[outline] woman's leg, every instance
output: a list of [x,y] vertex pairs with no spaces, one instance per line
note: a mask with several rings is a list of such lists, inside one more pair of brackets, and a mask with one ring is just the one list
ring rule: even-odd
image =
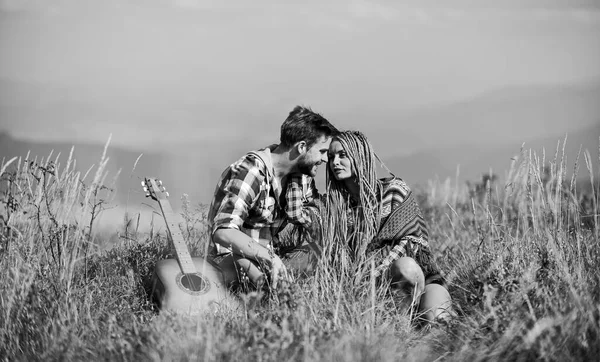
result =
[[421,268],[412,257],[401,257],[392,263],[390,267],[391,286],[395,291],[396,296],[399,297],[396,301],[398,310],[411,316],[416,312],[416,307],[419,303],[420,297],[424,290],[425,284],[425,280],[423,272]]
[[429,284],[425,285],[425,280],[422,269],[413,258],[407,257],[401,257],[394,262],[390,268],[392,282],[392,286],[400,290],[404,297],[410,297],[414,298],[413,302],[418,303],[419,320],[428,323],[438,320],[448,318],[451,312],[451,298],[446,288],[439,284]]
[[391,283],[393,288],[398,289],[407,296],[419,296],[423,293],[425,286],[425,278],[421,268],[412,257],[401,257],[393,262],[390,268]]
[[425,290],[420,300],[419,309],[420,321],[428,323],[438,320],[445,320],[451,316],[451,306],[452,302],[448,291],[444,286],[437,284],[429,284],[425,286]]

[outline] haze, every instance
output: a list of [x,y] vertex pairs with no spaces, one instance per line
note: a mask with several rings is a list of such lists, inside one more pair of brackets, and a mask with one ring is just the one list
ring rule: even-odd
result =
[[[15,137],[37,140],[105,142],[111,132],[114,145],[131,148],[221,140],[223,146],[243,136],[258,143],[277,142],[279,125],[295,104],[309,105],[341,128],[363,129],[377,145],[396,143],[395,153],[404,154],[419,149],[421,141],[429,145],[471,143],[478,135],[450,126],[457,120],[438,115],[428,122],[411,122],[410,114],[458,102],[466,102],[496,90],[545,85],[570,87],[600,79],[600,4],[596,1],[468,1],[464,0],[434,1],[309,1],[284,3],[267,1],[197,1],[193,0],[97,1],[86,0],[38,1],[1,0],[0,13],[0,75],[2,82],[0,127]],[[539,130],[539,123],[521,124],[520,131],[526,138],[536,134],[553,135],[582,125],[565,122],[562,128]],[[515,135],[515,131],[507,128],[494,134],[495,142]]]

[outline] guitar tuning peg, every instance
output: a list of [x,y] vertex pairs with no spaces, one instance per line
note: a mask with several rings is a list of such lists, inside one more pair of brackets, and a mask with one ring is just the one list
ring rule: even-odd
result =
[[142,182],[141,180],[141,185],[145,187],[146,185],[146,183],[144,179]]
[[157,180],[157,184],[158,186],[162,186],[162,181],[161,180]]
[[167,198],[168,196],[169,198],[169,193],[167,192],[165,192]]
[[144,184],[143,190],[147,193],[148,193],[148,189]]

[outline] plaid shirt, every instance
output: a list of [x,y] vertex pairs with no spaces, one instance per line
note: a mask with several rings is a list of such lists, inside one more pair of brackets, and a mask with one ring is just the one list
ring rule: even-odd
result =
[[[271,159],[271,152],[277,145],[273,145],[263,149],[247,154],[231,165],[223,172],[215,190],[208,217],[212,235],[219,228],[233,228],[241,231],[262,245],[272,249],[276,234],[289,222],[306,226],[311,223],[311,208],[314,200],[318,198],[318,193],[313,178],[305,175],[290,175],[289,179],[285,188],[285,194],[282,199],[283,187],[274,175]],[[230,252],[230,250],[216,244],[218,254]]]
[[[394,246],[375,269],[374,276],[378,276],[387,270],[394,261],[406,254],[406,247],[413,249],[420,247],[428,248],[428,232],[421,218],[410,230],[410,234],[401,236],[399,240],[394,240]],[[410,194],[410,189],[404,181],[398,178],[380,180],[383,184],[382,208],[381,223],[380,227],[383,225],[394,209],[406,201]]]

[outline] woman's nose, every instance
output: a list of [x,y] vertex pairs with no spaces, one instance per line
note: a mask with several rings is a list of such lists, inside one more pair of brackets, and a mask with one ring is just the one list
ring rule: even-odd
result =
[[339,164],[339,157],[336,155],[332,156],[334,157],[330,157],[331,162],[334,166],[335,165]]

